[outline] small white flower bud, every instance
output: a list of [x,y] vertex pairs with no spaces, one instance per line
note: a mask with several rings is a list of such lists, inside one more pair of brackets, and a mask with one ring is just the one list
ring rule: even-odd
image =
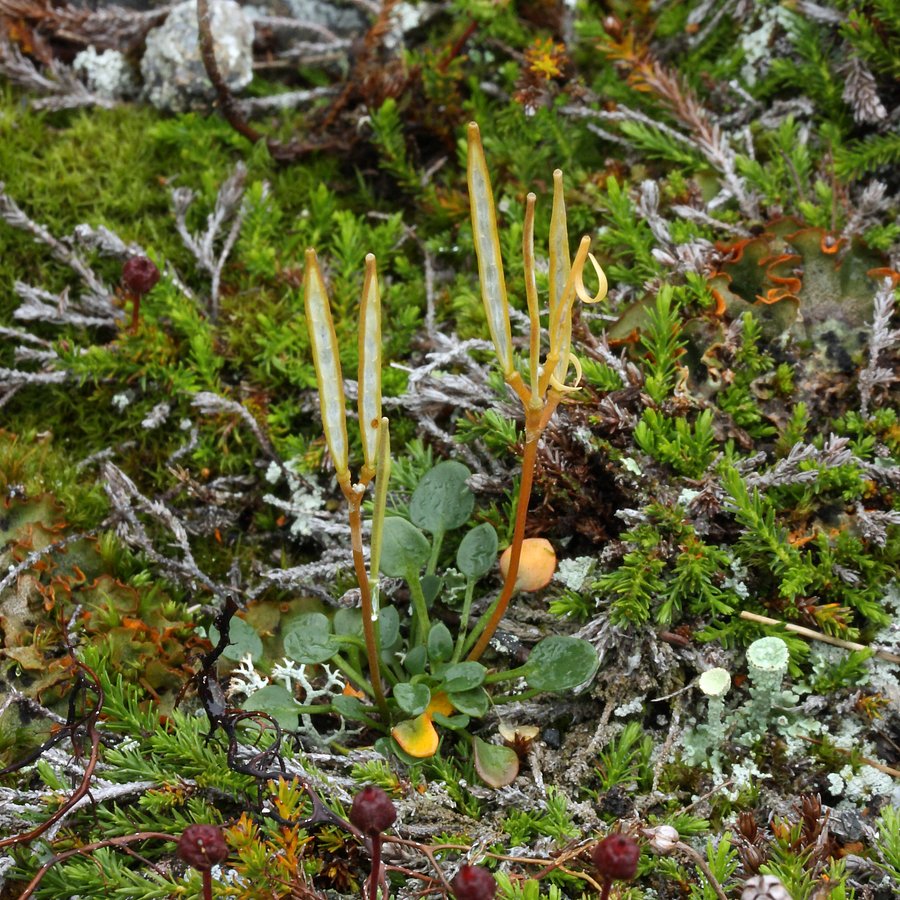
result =
[[780,880],[775,875],[757,875],[745,881],[741,895],[741,900],[793,900]]
[[643,833],[648,839],[650,848],[656,853],[662,855],[667,855],[673,851],[680,839],[679,833],[673,826],[667,825],[660,825],[653,828],[643,829]]

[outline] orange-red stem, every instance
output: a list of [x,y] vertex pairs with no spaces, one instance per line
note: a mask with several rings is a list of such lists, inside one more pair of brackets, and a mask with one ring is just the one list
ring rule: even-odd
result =
[[361,496],[348,491],[347,496],[349,507],[349,519],[354,567],[360,591],[364,634],[370,678],[376,701],[385,723],[389,723],[389,713],[381,682],[380,669],[370,587],[363,552],[361,512]]
[[504,583],[501,594],[493,613],[484,630],[467,657],[471,661],[475,661],[483,654],[504,615],[514,591],[518,572],[537,455],[537,448],[540,432],[526,439],[522,463],[522,477],[520,483],[509,568]]
[[520,482],[509,567],[500,596],[489,621],[466,659],[476,661],[484,652],[504,615],[515,589],[525,532],[528,510],[536,466],[538,442],[543,431],[560,401],[560,395],[551,390],[542,406],[533,407],[529,402],[530,395],[517,372],[508,381],[526,405],[526,439],[522,462],[522,477]]

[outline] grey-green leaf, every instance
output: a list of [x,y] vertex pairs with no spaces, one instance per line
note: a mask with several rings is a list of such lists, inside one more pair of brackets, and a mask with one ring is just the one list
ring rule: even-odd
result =
[[444,662],[450,659],[453,653],[454,645],[452,636],[446,625],[442,621],[432,625],[428,635],[427,645],[428,651],[428,657],[431,662]]
[[488,743],[477,737],[473,737],[473,744],[475,768],[479,776],[491,787],[498,788],[511,784],[516,778],[519,768],[519,760],[517,754],[509,748]]
[[353,608],[343,608],[336,611],[333,621],[334,631],[336,635],[357,637],[362,639],[364,635],[361,610]]
[[480,686],[484,681],[487,671],[485,667],[476,661],[466,661],[449,666],[443,674],[443,688],[448,692],[460,692],[470,690]]
[[431,692],[425,684],[413,684],[401,682],[394,687],[393,693],[401,710],[412,716],[417,716],[424,712],[431,699]]
[[472,473],[464,464],[454,461],[445,461],[438,464],[423,476],[416,488],[411,499],[409,509],[411,521],[416,525],[432,534],[442,533],[461,526],[470,518],[474,507],[474,496],[466,481]]
[[493,526],[489,523],[482,523],[468,532],[463,539],[457,551],[456,564],[458,570],[468,578],[475,579],[482,577],[496,564],[498,548],[498,536]]
[[284,637],[284,649],[287,656],[296,662],[308,664],[316,664],[325,662],[333,657],[340,649],[339,643],[330,632],[330,624],[326,616],[320,613],[307,613],[294,620],[290,630]]
[[526,664],[526,679],[530,687],[543,691],[559,691],[570,690],[590,680],[597,671],[599,664],[598,652],[588,641],[570,636],[551,636],[543,640],[534,647]]
[[487,714],[489,704],[489,697],[483,687],[477,687],[469,690],[448,692],[447,697],[458,711],[472,717],[480,718]]
[[383,542],[380,566],[382,573],[390,577],[405,577],[410,566],[417,571],[427,562],[430,554],[430,543],[423,533],[411,523],[399,517],[390,517],[385,520],[383,530]]
[[[229,624],[229,634],[230,642],[224,650],[222,656],[230,660],[239,661],[249,653],[254,662],[263,655],[263,645],[259,636],[253,627],[243,619],[236,617],[231,617]],[[220,634],[214,626],[209,628],[209,637],[214,646],[218,644]]]
[[293,696],[287,689],[280,685],[270,684],[252,693],[244,702],[242,707],[246,710],[255,710],[267,713],[273,717],[283,729],[292,730],[298,728],[298,705]]
[[379,637],[382,648],[392,648],[399,638],[399,615],[396,609],[392,606],[382,606],[379,612]]
[[358,721],[366,721],[366,709],[364,705],[358,698],[351,696],[337,695],[332,700],[332,706],[343,718]]
[[427,663],[427,651],[425,646],[419,645],[410,649],[405,656],[403,663],[405,670],[412,675],[420,674],[424,673]]

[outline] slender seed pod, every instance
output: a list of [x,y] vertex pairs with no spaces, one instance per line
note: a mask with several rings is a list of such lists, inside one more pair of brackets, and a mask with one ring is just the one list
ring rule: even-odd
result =
[[359,330],[358,407],[364,462],[359,481],[366,484],[374,475],[377,468],[377,444],[381,419],[381,368],[382,358],[380,298],[375,255],[367,254],[365,261],[365,275],[361,298]]
[[[571,268],[563,185],[563,173],[557,168],[553,173],[554,189],[550,228],[549,251],[549,303],[551,324],[559,321]],[[559,383],[565,383],[569,362],[569,350],[571,342],[571,315],[566,320],[560,323],[560,342],[559,351],[560,357],[556,365],[554,374]]]
[[468,162],[467,173],[473,231],[482,295],[491,335],[504,376],[509,377],[514,373],[508,300],[502,263],[494,200],[489,175],[477,124],[473,122],[468,125]]
[[344,487],[349,485],[350,480],[344,391],[337,339],[334,327],[327,293],[315,251],[309,248],[306,252],[306,268],[304,282],[305,306],[313,358],[318,380],[321,415],[326,438],[339,482]]
[[534,221],[536,198],[535,193],[528,193],[526,200],[526,207],[523,234],[523,255],[525,287],[530,327],[530,356],[529,363],[531,398],[532,405],[538,406],[542,403],[539,389],[540,341],[540,319],[536,280],[534,253]]

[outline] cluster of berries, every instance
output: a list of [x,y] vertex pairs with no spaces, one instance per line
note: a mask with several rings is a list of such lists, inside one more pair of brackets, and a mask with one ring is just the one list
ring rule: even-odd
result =
[[[381,870],[381,836],[396,820],[397,810],[387,793],[376,786],[366,786],[354,797],[349,816],[350,822],[371,844],[372,869],[369,892],[370,900],[376,900]],[[178,843],[177,853],[182,860],[203,873],[205,900],[211,898],[211,868],[225,861],[229,852],[221,828],[213,825],[192,825],[185,829]],[[640,849],[634,838],[618,833],[606,837],[593,848],[591,855],[603,882],[602,900],[607,899],[613,880],[632,880],[637,872]],[[464,864],[449,884],[455,900],[493,900],[498,886],[494,877],[485,867]]]

